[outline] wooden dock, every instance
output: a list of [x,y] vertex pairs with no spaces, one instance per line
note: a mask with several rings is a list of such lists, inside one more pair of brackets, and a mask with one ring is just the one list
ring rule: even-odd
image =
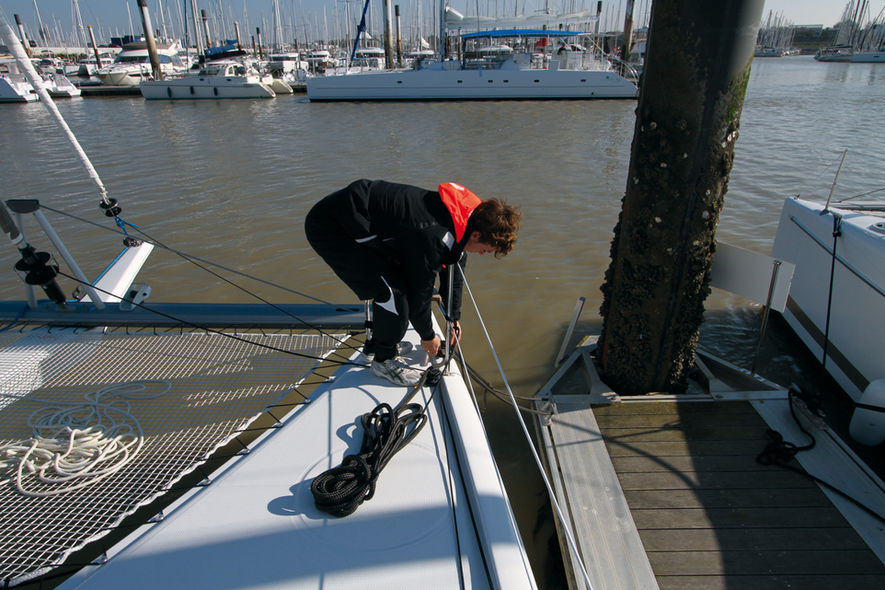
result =
[[[749,589],[885,588],[883,522],[861,523],[839,498],[837,504],[793,462],[798,471],[758,463],[756,458],[769,441],[767,419],[776,423],[787,404],[784,390],[765,385],[759,390],[742,392],[713,378],[713,386],[729,393],[617,398],[600,383],[584,349],[545,391],[556,414],[539,428],[560,505],[564,506],[594,590],[653,588],[722,590]],[[831,474],[831,481],[847,488],[881,513],[885,513],[881,482],[872,473],[870,490],[851,484],[853,475]],[[832,461],[832,441],[822,436],[809,464],[820,477],[826,462],[837,462],[856,469],[851,460]],[[587,588],[575,560],[571,559],[570,577],[574,588]],[[804,444],[801,434],[785,431],[784,438]],[[851,524],[839,509],[850,515]]]

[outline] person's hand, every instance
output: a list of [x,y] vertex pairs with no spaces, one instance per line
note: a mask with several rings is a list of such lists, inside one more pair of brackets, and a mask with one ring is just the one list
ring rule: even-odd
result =
[[433,339],[427,340],[421,340],[421,346],[431,359],[435,358],[441,346],[441,341],[438,336],[434,335]]

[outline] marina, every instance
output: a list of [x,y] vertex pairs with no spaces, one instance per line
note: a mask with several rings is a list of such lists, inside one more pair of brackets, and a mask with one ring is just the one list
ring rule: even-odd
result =
[[[512,257],[494,267],[479,259],[468,272],[510,380],[523,395],[534,396],[554,371],[554,355],[576,296],[591,299],[578,327],[582,335],[598,331],[598,290],[623,192],[636,101],[574,102],[491,101],[482,103],[316,104],[297,94],[270,101],[175,103],[133,97],[58,103],[115,194],[125,193],[127,205],[177,248],[209,259],[221,244],[226,265],[283,283],[308,281],[312,295],[338,301],[346,292],[312,255],[300,232],[303,215],[315,200],[358,177],[383,177],[431,187],[442,177],[456,179],[481,195],[502,195],[521,204],[529,222]],[[731,587],[739,578],[752,587],[825,587],[836,580],[863,588],[882,584],[882,563],[814,486],[793,475],[770,475],[752,463],[765,436],[758,406],[770,402],[748,400],[592,404],[596,430],[622,487],[649,564],[644,573],[650,584],[621,587]],[[753,63],[719,238],[760,253],[771,253],[785,197],[798,193],[824,198],[844,149],[849,149],[837,191],[844,199],[883,186],[874,132],[881,114],[865,107],[884,82],[875,64],[821,63],[805,56]],[[524,551],[540,587],[561,587],[580,578],[572,567],[535,474],[531,473],[512,410],[482,393],[479,402],[493,452],[521,534]],[[0,134],[2,148],[22,144],[7,166],[11,188],[50,203],[63,186],[70,206],[94,207],[84,176],[59,163],[65,147],[44,133],[53,127],[38,104],[22,104]],[[755,363],[760,305],[728,292],[713,291],[700,343],[743,368]],[[773,322],[756,366],[782,409],[788,398],[784,386],[797,381],[803,389],[827,390],[832,384],[783,322]],[[189,272],[174,270],[171,252],[162,252],[157,263],[164,272],[151,281],[155,300],[238,302],[244,296],[226,292],[212,280],[191,281]],[[467,359],[482,375],[494,375],[494,365],[480,341],[479,316],[464,319]],[[172,522],[157,527],[157,541],[149,535],[111,554],[119,559],[94,574],[114,587],[114,571],[131,556],[137,562],[136,544],[148,547],[176,530]],[[71,241],[88,267],[103,264],[87,244],[101,233],[89,227]],[[869,459],[877,450],[859,447],[846,435],[849,416],[834,406],[838,431],[852,452]],[[735,453],[660,454],[652,445],[732,448]],[[697,514],[697,520],[656,521],[655,506],[680,502],[680,518]],[[832,545],[835,562],[804,545],[785,555],[797,537]],[[21,284],[5,277],[0,287],[5,299],[20,299]],[[27,163],[52,154],[39,178],[32,177]],[[295,482],[307,464],[281,468],[282,480]],[[756,480],[765,491],[737,491],[740,478]],[[138,136],[138,166],[131,166],[134,151],[118,149]],[[674,433],[700,433],[700,439],[670,439]],[[72,218],[59,217],[61,229],[79,227]],[[225,479],[250,469],[244,460]],[[12,248],[0,254],[12,266]],[[807,531],[803,521],[823,523]],[[78,579],[86,583],[92,574],[84,570]],[[225,120],[223,133],[214,123]]]

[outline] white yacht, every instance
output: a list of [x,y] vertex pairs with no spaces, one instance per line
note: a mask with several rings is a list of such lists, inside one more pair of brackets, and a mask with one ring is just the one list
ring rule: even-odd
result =
[[270,76],[261,75],[258,71],[238,61],[208,62],[195,74],[158,80],[145,80],[140,83],[141,94],[147,99],[223,99],[246,98],[272,98],[277,95],[272,85],[277,82],[284,83],[275,80]]
[[[420,60],[409,70],[362,72],[312,78],[307,81],[307,96],[312,101],[361,100],[423,100],[636,98],[638,91],[637,85],[616,71],[604,54],[564,40],[579,34],[565,31],[535,30],[496,30],[462,35],[462,40],[514,38],[523,48],[518,50],[503,44],[462,50],[461,59],[429,62]],[[554,52],[549,49],[549,43],[539,45],[531,41],[538,39],[560,39],[560,49]]]
[[[112,64],[100,68],[94,73],[104,85],[127,86],[135,86],[143,79],[149,78],[152,74],[152,68],[146,42],[136,42],[125,45]],[[160,68],[164,75],[172,75],[186,71],[187,65],[181,59],[179,53],[182,49],[179,42],[171,43],[157,43],[157,51],[160,64]]]
[[15,60],[4,60],[0,62],[0,103],[19,102],[32,102],[38,100],[38,96],[34,91],[31,85],[20,70]]

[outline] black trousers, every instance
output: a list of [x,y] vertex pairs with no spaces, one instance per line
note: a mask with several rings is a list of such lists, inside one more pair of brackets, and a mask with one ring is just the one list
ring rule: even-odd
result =
[[[370,347],[375,352],[375,360],[383,361],[396,356],[397,344],[403,339],[408,327],[408,305],[405,292],[405,277],[397,266],[374,240],[364,243],[357,243],[338,218],[335,209],[322,200],[308,214],[305,221],[305,234],[311,246],[345,284],[362,300],[373,300],[373,332]],[[397,313],[392,313],[379,305],[377,301],[385,303],[392,297]]]

